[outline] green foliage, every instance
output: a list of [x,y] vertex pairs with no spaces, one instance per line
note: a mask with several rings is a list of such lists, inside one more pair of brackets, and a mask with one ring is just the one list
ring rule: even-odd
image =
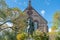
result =
[[0,10],[5,11],[8,7],[6,3],[5,4],[5,0],[0,0]]
[[58,11],[54,13],[53,18],[53,24],[51,28],[52,30],[49,35],[51,40],[60,40],[60,12]]
[[24,30],[25,32],[25,30],[27,26],[27,22],[26,24],[27,20],[27,15],[22,12],[22,13],[19,14],[19,17],[14,20],[13,21],[14,26],[12,27],[16,27],[16,26],[20,29],[18,30],[21,34]]
[[48,34],[47,34],[43,32],[37,31],[39,32],[35,32],[33,36],[34,39],[37,40],[49,40]]
[[58,11],[54,13],[53,17],[53,21],[52,30],[57,30],[60,26],[60,12]]
[[16,40],[27,40],[28,37],[26,33],[22,32],[24,33],[21,33],[17,34],[16,38],[18,39]]
[[60,37],[58,36],[56,36],[56,40],[60,40]]
[[6,18],[6,16],[4,12],[2,11],[0,11],[0,17],[4,19]]
[[56,40],[60,40],[60,31],[58,32],[57,33]]
[[0,40],[16,40],[16,34],[14,32],[4,31],[3,32],[1,36],[0,34]]

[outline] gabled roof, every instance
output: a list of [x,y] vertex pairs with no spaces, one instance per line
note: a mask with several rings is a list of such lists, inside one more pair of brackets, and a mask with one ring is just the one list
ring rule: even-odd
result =
[[[31,10],[34,10],[42,19],[46,21],[46,23],[48,23],[46,19],[42,16],[32,7],[31,6]],[[27,9],[28,11],[28,7],[23,11],[24,13]]]
[[44,17],[40,15],[31,5],[31,0],[29,0],[29,4],[27,8],[22,12],[25,12],[27,10],[34,10],[42,19],[46,21],[46,23],[48,23],[46,19],[42,18]]

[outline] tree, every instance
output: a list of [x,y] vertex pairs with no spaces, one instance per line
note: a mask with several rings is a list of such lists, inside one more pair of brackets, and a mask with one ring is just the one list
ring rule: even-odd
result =
[[53,30],[49,33],[50,39],[51,40],[59,40],[60,38],[60,33],[59,35],[60,29],[60,12],[58,11],[54,13],[53,18],[53,24],[51,28]]
[[25,31],[25,30],[27,26],[27,22],[26,24],[27,20],[27,15],[25,13],[21,12],[20,14],[19,12],[19,17],[12,21],[15,23],[13,27],[17,27],[21,29],[19,29],[20,33],[24,31]]
[[5,4],[5,0],[0,0],[0,20],[1,18],[0,22],[1,20],[5,20],[6,16],[4,11],[7,10],[8,7],[6,3]]
[[8,7],[6,3],[5,4],[5,0],[0,0],[0,10],[5,11]]
[[52,30],[57,30],[60,26],[60,12],[56,12],[53,17],[53,21]]

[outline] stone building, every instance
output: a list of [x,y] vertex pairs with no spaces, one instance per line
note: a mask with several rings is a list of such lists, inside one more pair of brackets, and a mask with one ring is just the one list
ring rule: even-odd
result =
[[46,32],[47,33],[48,32],[48,28],[47,21],[35,10],[31,5],[31,0],[29,0],[29,2],[28,6],[24,11],[28,16],[28,18],[31,18],[34,23],[34,30],[38,30],[37,29],[41,31],[42,32]]

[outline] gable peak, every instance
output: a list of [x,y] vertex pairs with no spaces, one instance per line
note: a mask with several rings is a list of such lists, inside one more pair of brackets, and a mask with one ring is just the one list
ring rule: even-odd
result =
[[31,0],[29,0],[28,4],[28,8],[29,10],[32,9],[31,2]]
[[31,6],[31,0],[29,0],[29,2],[28,6]]

